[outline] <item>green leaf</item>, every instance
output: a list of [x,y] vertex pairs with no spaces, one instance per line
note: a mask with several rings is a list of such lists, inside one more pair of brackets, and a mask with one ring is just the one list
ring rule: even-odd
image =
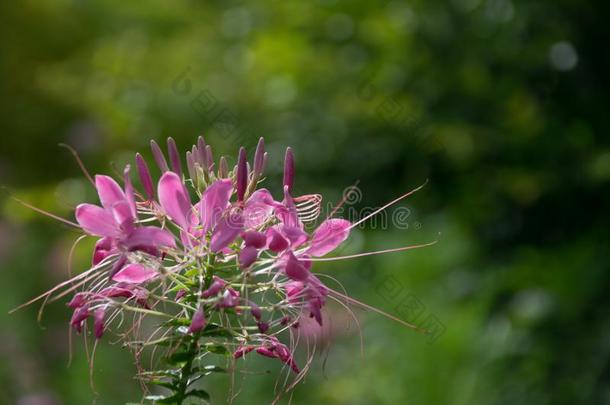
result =
[[202,336],[206,336],[223,337],[230,338],[234,335],[226,329],[216,324],[212,323],[211,323],[207,325],[206,326],[202,332]]
[[186,352],[180,352],[174,353],[165,360],[170,364],[174,364],[174,365],[178,364],[185,363],[195,356],[196,356],[197,352],[188,351]]
[[187,318],[183,317],[178,317],[180,318],[174,318],[167,321],[162,324],[162,326],[189,326],[191,322],[191,320]]
[[202,369],[206,371],[206,375],[210,373],[226,373],[226,369],[223,368],[215,365],[208,365],[203,367],[204,368]]
[[145,399],[151,401],[155,404],[163,405],[176,404],[178,401],[178,396],[176,395],[167,396],[157,395],[152,395],[145,397]]
[[176,384],[171,382],[164,381],[158,380],[151,380],[150,383],[158,386],[166,388],[172,391],[175,391],[176,389]]
[[199,269],[195,268],[194,268],[187,270],[184,274],[185,276],[189,278],[193,278],[199,275]]
[[155,378],[168,377],[179,377],[181,373],[177,370],[172,369],[168,369],[166,370],[145,371],[138,373],[139,378],[140,377],[147,377],[151,379]]
[[225,346],[218,344],[211,343],[207,343],[206,345],[205,343],[205,348],[208,352],[216,354],[225,355],[229,355],[230,353],[226,348]]
[[192,396],[193,397],[199,398],[207,401],[208,400],[210,399],[210,396],[206,391],[199,389],[195,390],[193,390],[189,391],[186,395],[186,397]]

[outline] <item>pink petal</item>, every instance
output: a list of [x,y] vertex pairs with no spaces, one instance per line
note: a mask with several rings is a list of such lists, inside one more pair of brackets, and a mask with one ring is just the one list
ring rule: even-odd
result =
[[70,322],[71,326],[75,328],[78,334],[82,331],[83,324],[90,314],[89,309],[87,304],[78,308],[74,311]]
[[287,283],[285,287],[287,297],[289,301],[289,302],[293,303],[298,301],[305,287],[303,283],[295,281],[290,281],[292,282]]
[[272,358],[276,358],[276,354],[272,351],[264,347],[260,347],[256,349],[256,351],[257,353],[262,355],[266,357]]
[[137,284],[145,282],[152,279],[157,276],[157,272],[151,269],[139,264],[128,264],[115,274],[112,278],[113,281],[119,282],[123,282],[133,284]]
[[204,312],[202,308],[199,308],[195,313],[192,319],[190,327],[189,325],[188,333],[195,333],[203,329],[207,323],[207,321],[205,317]]
[[121,284],[117,284],[106,288],[101,291],[100,294],[105,297],[112,298],[116,298],[120,297],[127,298],[132,298],[134,295],[133,291],[133,287],[130,285]]
[[289,247],[289,242],[277,229],[273,228],[269,228],[267,231],[267,235],[268,245],[269,249],[274,252],[278,253],[284,250]]
[[103,336],[105,327],[104,316],[105,318],[105,308],[99,308],[94,311],[93,317],[94,319],[94,334],[97,339],[99,339]]
[[253,346],[241,346],[243,347],[239,347],[233,354],[234,359],[238,359],[244,356],[256,348]]
[[73,308],[74,309],[79,308],[83,306],[87,303],[87,294],[82,292],[74,295],[72,299],[67,305],[69,308]]
[[202,292],[202,297],[204,298],[208,298],[212,296],[216,296],[226,285],[228,283],[222,279],[214,275],[213,280],[214,280],[211,285],[208,289]]
[[110,210],[115,203],[119,201],[125,200],[125,195],[123,191],[116,181],[112,178],[108,176],[102,175],[96,175],[95,178],[96,188],[102,205],[105,209]]
[[284,253],[283,260],[285,260],[285,265],[284,270],[286,274],[291,280],[298,281],[304,281],[308,279],[310,273],[298,260],[291,251]]
[[349,221],[342,219],[328,219],[321,224],[314,233],[310,249],[306,252],[314,256],[322,256],[330,252],[340,245],[349,236],[351,224]]
[[239,292],[238,292],[230,287],[228,288],[227,288],[223,294],[222,299],[218,306],[222,308],[230,308],[234,307],[239,304],[239,300],[240,296]]
[[191,210],[190,198],[184,185],[178,175],[172,172],[165,172],[161,178],[158,185],[158,193],[159,201],[166,214],[180,226],[183,230],[187,230],[189,226],[189,221]]
[[127,246],[132,249],[139,247],[157,247],[161,246],[170,247],[175,247],[175,240],[173,235],[166,230],[151,226],[139,227],[134,229],[124,241]]
[[244,247],[239,253],[238,258],[240,266],[245,269],[249,267],[256,261],[258,254],[257,248],[251,247]]
[[229,200],[231,196],[233,188],[230,178],[217,181],[208,187],[203,194],[199,207],[204,233],[214,228],[216,224],[227,208],[229,204]]
[[283,224],[295,227],[304,227],[298,216],[297,210],[293,199],[288,190],[288,186],[284,186],[284,200],[282,201],[282,205],[275,210],[276,215],[280,220]]
[[115,203],[112,207],[111,211],[115,220],[116,224],[118,224],[122,231],[126,233],[131,232],[134,227],[134,223],[135,219],[132,213],[131,207],[127,200],[123,200]]
[[259,249],[265,247],[266,243],[266,237],[264,233],[255,231],[249,231],[242,234],[246,248],[247,247],[253,247]]
[[81,204],[77,206],[75,215],[77,221],[86,232],[93,235],[102,236],[115,237],[119,234],[119,230],[111,213],[100,207],[90,204]]
[[243,216],[239,213],[227,215],[220,219],[220,221],[213,232],[210,244],[210,248],[212,252],[219,252],[233,242],[243,229]]
[[98,264],[107,257],[114,252],[114,250],[112,242],[112,238],[105,237],[98,240],[95,245],[93,257],[92,262],[94,266]]
[[133,186],[130,175],[130,167],[131,166],[127,165],[124,171],[125,193],[126,200],[129,204],[133,219],[137,218],[137,211],[135,199],[135,195]]
[[281,225],[280,228],[281,233],[290,241],[290,245],[292,248],[296,248],[306,242],[309,237],[307,233],[298,227],[286,225]]
[[282,207],[280,203],[274,201],[272,196],[267,189],[259,189],[252,194],[245,204],[244,211],[245,227],[248,229],[257,228],[265,222],[272,214],[275,207]]

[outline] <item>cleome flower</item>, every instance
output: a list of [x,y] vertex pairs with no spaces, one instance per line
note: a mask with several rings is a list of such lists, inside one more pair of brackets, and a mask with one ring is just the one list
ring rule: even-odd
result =
[[[123,172],[123,186],[110,176],[96,175],[93,181],[101,205],[84,203],[76,207],[76,225],[87,235],[97,238],[92,255],[92,267],[24,305],[39,299],[55,300],[73,293],[67,306],[74,311],[69,325],[78,333],[88,335],[88,326],[95,339],[101,339],[109,329],[116,332],[140,359],[142,350],[152,346],[164,354],[158,364],[169,364],[174,369],[143,371],[137,377],[148,383],[159,384],[171,391],[164,403],[180,403],[188,397],[206,398],[208,394],[191,386],[207,373],[222,371],[220,367],[200,365],[208,354],[225,354],[231,369],[251,353],[276,360],[296,376],[295,383],[302,379],[311,359],[301,368],[296,362],[295,347],[299,332],[299,321],[308,316],[321,326],[325,322],[324,307],[329,298],[376,311],[409,327],[413,326],[329,288],[312,271],[315,262],[345,259],[422,247],[426,244],[342,257],[325,257],[345,241],[354,227],[411,193],[406,194],[355,223],[342,219],[329,217],[312,227],[320,214],[321,197],[317,195],[294,196],[295,158],[291,148],[286,149],[281,199],[275,199],[270,191],[261,187],[267,161],[264,140],[260,138],[251,164],[244,148],[240,148],[234,168],[230,169],[226,156],[215,161],[210,145],[201,137],[185,155],[185,168],[173,138],[167,140],[169,163],[158,144],[151,141],[152,154],[160,175],[156,182],[142,154],[136,154],[135,163],[142,193],[133,188],[128,165]],[[144,321],[155,318],[153,332],[142,337]]]

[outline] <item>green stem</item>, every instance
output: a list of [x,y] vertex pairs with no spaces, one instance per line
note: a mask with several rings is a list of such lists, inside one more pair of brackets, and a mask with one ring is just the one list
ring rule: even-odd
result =
[[[186,398],[189,386],[189,381],[193,373],[193,364],[195,359],[198,355],[198,343],[200,334],[196,333],[192,338],[187,350],[190,355],[187,361],[181,369],[180,378],[176,395],[176,400],[178,405],[182,405]],[[200,273],[203,283],[200,283],[199,290],[197,293],[200,297],[202,291],[210,286],[212,282],[215,259],[214,255],[210,254],[208,257],[207,263],[201,267],[201,271]]]
[[192,373],[192,368],[194,360],[197,355],[197,347],[199,335],[197,333],[192,339],[188,349],[191,354],[185,365],[181,368],[181,377],[180,382],[178,387],[177,398],[177,404],[181,405],[186,398],[187,392],[189,385],[189,381],[191,377]]

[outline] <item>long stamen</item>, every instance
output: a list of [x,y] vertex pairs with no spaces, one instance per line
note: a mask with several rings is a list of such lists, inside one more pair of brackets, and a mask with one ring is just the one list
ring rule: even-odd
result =
[[95,182],[92,177],[87,170],[84,164],[80,158],[77,151],[69,145],[68,144],[60,143],[59,146],[68,149],[71,153],[77,162],[81,170],[92,185],[95,187]]
[[298,260],[306,262],[313,261],[333,261],[350,259],[368,256],[390,253],[416,249],[425,247],[433,245],[439,241],[434,241],[429,243],[402,247],[377,251],[368,252],[351,255],[325,258],[309,258],[300,259]]
[[10,310],[9,314],[13,313],[23,308],[28,306],[37,301],[51,294],[67,285],[72,283],[83,278],[100,269],[108,263],[102,262],[97,266],[90,269],[76,276],[69,280],[63,282],[57,285],[50,290],[22,304],[17,307]]
[[332,293],[341,298],[353,304],[361,307],[361,308],[375,312],[402,325],[420,332],[425,333],[430,332],[426,329],[422,328],[410,323],[379,309],[359,301],[352,298],[348,296],[331,289],[327,287]]
[[348,192],[344,194],[341,200],[337,205],[331,212],[327,217],[326,219],[329,219],[333,217],[336,213],[346,202],[354,192],[360,181],[358,179],[354,185],[350,187]]
[[393,205],[405,198],[415,193],[424,187],[428,183],[428,179],[427,181],[418,187],[399,197],[393,200],[382,207],[376,210],[372,213],[366,216],[360,220],[351,225],[352,226],[348,229],[352,229],[380,212]]
[[44,210],[34,206],[12,195],[9,190],[4,187],[1,188],[8,194],[8,196],[12,199],[18,203],[26,207],[39,213],[59,221],[70,226],[77,228],[81,228],[79,224],[73,222],[63,218]]

